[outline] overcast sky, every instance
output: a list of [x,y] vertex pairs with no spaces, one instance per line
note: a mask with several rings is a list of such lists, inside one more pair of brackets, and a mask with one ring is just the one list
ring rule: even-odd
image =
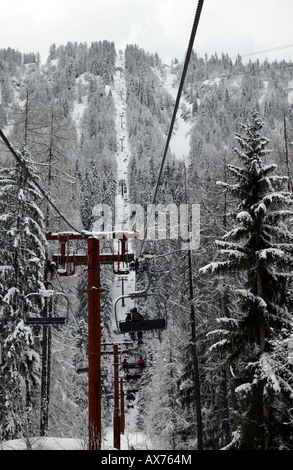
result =
[[[0,48],[12,47],[22,52],[40,52],[43,63],[47,58],[50,44],[63,45],[69,41],[90,43],[94,41],[105,40],[114,41],[117,49],[124,48],[126,44],[135,44],[151,53],[157,52],[163,61],[168,62],[175,57],[181,61],[185,58],[198,0],[50,0],[49,2],[41,0],[12,0],[1,7]],[[258,55],[260,60],[293,59],[293,0],[205,0],[194,46],[195,50],[202,56],[206,53],[228,53],[231,59],[238,54],[243,55],[260,51],[268,51]],[[252,60],[258,56],[252,55]]]

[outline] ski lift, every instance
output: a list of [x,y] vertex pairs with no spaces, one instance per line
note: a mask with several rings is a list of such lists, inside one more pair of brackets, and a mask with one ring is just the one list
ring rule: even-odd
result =
[[[130,293],[127,295],[123,295],[117,298],[114,304],[114,312],[117,329],[120,333],[129,333],[165,329],[167,321],[167,313],[166,302],[164,298],[161,294],[157,293],[147,293],[150,287],[149,276],[148,263],[147,265],[148,284],[146,288],[142,291]],[[119,300],[129,298],[132,300],[138,300],[145,299],[151,296],[159,297],[162,301],[164,306],[164,315],[159,315],[159,317],[152,319],[142,318],[131,321],[127,320],[123,321],[118,321],[117,312],[117,304]],[[150,257],[149,255],[145,255],[146,259]]]
[[[113,257],[113,273],[119,275],[125,275],[129,274],[128,259],[127,254],[127,250],[126,246],[127,242],[127,238],[126,238],[123,233],[123,236],[112,236],[117,240],[118,244],[118,260],[115,267],[114,256]],[[121,248],[119,248],[119,243],[121,246]]]
[[86,373],[88,373],[88,367],[79,367],[81,368],[76,368],[76,370],[77,374]]
[[[126,263],[128,264],[127,258],[126,260],[124,259],[128,257],[127,256],[126,251],[126,240],[123,236],[122,240],[118,239],[117,238],[118,244],[119,244],[120,240],[122,245],[121,252],[119,250],[119,245],[118,246],[118,255],[121,254],[118,257],[118,262],[117,260],[115,264],[114,257],[114,248],[108,245],[104,246],[101,250],[101,254],[108,251],[112,255],[113,259],[112,263],[113,273],[119,275],[125,275],[129,274],[129,268],[124,264]],[[120,260],[119,257],[121,258]]]
[[133,393],[128,391],[127,390],[126,399],[126,400],[131,401],[135,400],[135,397]]
[[[160,317],[153,319],[142,318],[134,321],[127,321],[129,320],[121,321],[117,322],[117,315],[116,308],[117,302],[123,298],[138,299],[142,297],[138,297],[133,293],[128,295],[122,296],[117,299],[115,303],[115,315],[117,328],[120,333],[127,333],[144,331],[148,331],[160,329],[166,329],[166,305],[164,305],[164,317]],[[147,296],[156,296],[161,298],[165,302],[163,298],[160,294],[153,293],[151,294],[147,294]]]
[[125,380],[128,382],[133,380],[135,381],[140,379],[141,378],[141,374],[136,374],[138,373],[132,374],[128,373],[130,374],[128,374],[125,376]]
[[43,289],[38,292],[29,294],[25,297],[28,298],[34,296],[44,298],[52,298],[55,296],[61,296],[65,298],[67,302],[67,311],[66,316],[46,316],[41,317],[33,316],[27,316],[25,315],[24,319],[24,323],[28,325],[43,326],[49,326],[64,325],[68,321],[69,313],[69,302],[68,298],[65,294],[61,292],[57,292],[50,290]]

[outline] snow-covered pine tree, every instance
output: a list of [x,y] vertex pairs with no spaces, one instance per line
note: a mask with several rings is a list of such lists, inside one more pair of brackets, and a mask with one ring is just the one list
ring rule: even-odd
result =
[[180,436],[177,431],[180,429],[184,420],[181,407],[178,401],[178,379],[180,375],[180,365],[178,362],[178,340],[171,333],[164,335],[164,339],[158,344],[157,357],[150,383],[146,387],[143,393],[144,402],[149,405],[145,407],[145,428],[147,435],[153,449],[180,449]]
[[263,125],[257,112],[253,110],[250,124],[242,125],[245,135],[235,134],[236,139],[240,147],[235,149],[235,153],[242,163],[241,167],[233,165],[227,166],[236,179],[235,184],[221,183],[240,202],[235,213],[235,227],[217,242],[223,260],[211,263],[203,268],[201,272],[211,271],[216,274],[223,274],[240,279],[243,288],[236,290],[239,300],[239,307],[231,317],[223,317],[219,319],[221,327],[217,332],[221,340],[213,345],[226,351],[226,358],[233,371],[233,384],[236,388],[237,398],[236,428],[231,448],[244,449],[293,449],[292,431],[293,427],[292,410],[293,389],[292,384],[292,367],[289,363],[288,345],[292,337],[292,291],[291,287],[292,235],[286,223],[293,203],[290,194],[282,189],[287,178],[274,175],[275,165],[265,163],[264,159],[270,153],[267,149],[268,141],[261,133]]
[[43,287],[41,273],[38,268],[44,263],[46,239],[44,233],[44,220],[43,215],[39,207],[42,197],[30,175],[34,175],[34,166],[29,152],[24,148],[18,154],[24,165],[18,163],[10,168],[2,169],[0,173],[0,207],[1,215],[0,219],[1,257],[0,280],[0,337],[2,345],[3,363],[0,367],[0,430],[2,438],[8,438],[26,436],[32,431],[31,426],[35,425],[36,408],[40,405],[36,400],[39,381],[40,363],[36,344],[31,329],[24,324],[24,310],[30,307],[26,295]]

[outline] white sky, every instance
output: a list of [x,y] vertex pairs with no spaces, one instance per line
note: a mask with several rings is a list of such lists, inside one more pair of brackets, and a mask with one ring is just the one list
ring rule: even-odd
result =
[[[50,45],[54,43],[58,46],[71,41],[91,43],[93,41],[105,40],[114,41],[117,49],[124,48],[126,44],[135,44],[151,53],[157,52],[163,61],[169,61],[175,57],[181,61],[185,58],[198,0],[49,0],[12,0],[1,7],[0,48],[12,47],[22,52],[40,52],[43,63],[47,58]],[[293,59],[293,0],[205,0],[195,42],[194,48],[200,55],[227,52],[231,58],[240,55],[279,48],[279,50],[257,55],[260,60]],[[252,59],[258,57],[253,54]]]

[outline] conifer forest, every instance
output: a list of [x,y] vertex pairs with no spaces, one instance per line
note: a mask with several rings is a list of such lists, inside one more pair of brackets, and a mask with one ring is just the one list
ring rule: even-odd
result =
[[[127,249],[133,256],[129,271],[116,273],[111,264],[101,265],[101,344],[130,344],[130,350],[119,350],[119,376],[124,382],[124,439],[136,434],[135,449],[198,450],[293,450],[293,218],[292,176],[293,156],[293,68],[291,62],[243,61],[240,55],[232,59],[226,54],[200,57],[192,51],[173,132],[157,194],[156,221],[164,208],[177,208],[177,213],[185,220],[179,209],[187,209],[187,224],[198,228],[192,245],[181,222],[180,231],[168,212],[164,232],[147,237],[139,230],[146,215],[151,206],[183,66],[176,58],[167,65],[157,55],[132,44],[121,50],[112,42],[104,40],[91,43],[52,44],[46,61],[41,63],[39,53],[25,54],[11,48],[0,50],[0,128],[10,147],[0,138],[0,448],[20,438],[30,449],[34,438],[45,437],[75,439],[86,450],[88,438],[88,310],[87,265],[74,261],[88,258],[87,246],[82,236],[74,241],[69,234],[111,233],[116,228],[141,235],[128,240]],[[115,410],[113,355],[102,354],[101,413],[103,448],[112,447],[113,414]],[[164,327],[142,332],[142,344],[138,334],[119,331],[119,324],[133,306],[148,320],[165,319]],[[128,382],[122,361],[136,362],[142,356],[146,363],[138,379]],[[66,266],[59,262],[60,245],[57,239],[48,239],[48,234],[68,234],[65,250],[73,254]],[[104,260],[118,247],[110,237],[100,240]],[[60,318],[53,326],[29,321],[30,317]],[[147,289],[147,293],[135,298],[117,298]]]

